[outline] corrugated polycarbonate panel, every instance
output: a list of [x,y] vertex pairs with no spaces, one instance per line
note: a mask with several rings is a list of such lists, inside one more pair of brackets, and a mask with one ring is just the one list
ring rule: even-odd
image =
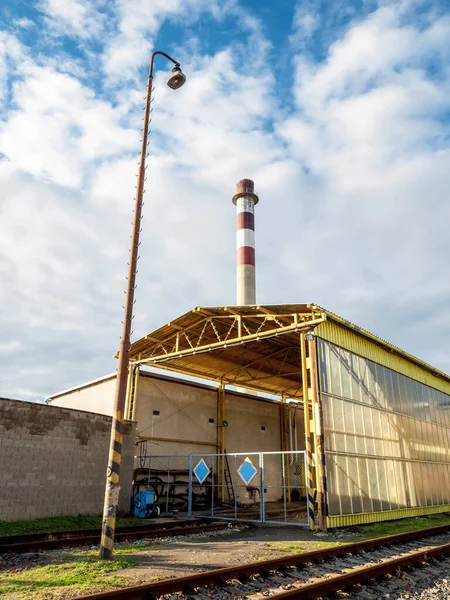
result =
[[361,513],[395,511],[417,507],[433,507],[450,502],[450,431],[448,427],[448,409],[450,396],[364,357],[359,356],[319,338],[319,377],[323,410],[324,441],[328,484],[327,494],[329,515],[349,515]]
[[316,327],[315,332],[317,336],[334,344],[352,352],[360,356],[365,357],[377,363],[409,377],[443,392],[450,395],[450,383],[433,375],[432,373],[410,362],[405,358],[389,352],[369,339],[335,323],[331,320],[327,320]]

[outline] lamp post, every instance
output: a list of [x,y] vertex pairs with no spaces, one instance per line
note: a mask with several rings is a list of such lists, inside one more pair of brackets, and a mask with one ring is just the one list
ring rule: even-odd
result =
[[181,70],[180,64],[167,54],[161,51],[157,51],[152,54],[147,85],[143,132],[135,200],[127,281],[125,295],[124,318],[118,356],[118,363],[110,442],[104,503],[102,533],[100,551],[100,557],[104,559],[111,559],[114,541],[115,524],[119,498],[120,484],[120,471],[123,435],[124,413],[129,362],[130,335],[133,309],[140,229],[145,177],[145,166],[152,87],[154,59],[158,55],[162,55],[175,65],[167,81],[167,85],[172,89],[176,90],[182,86],[187,79]]

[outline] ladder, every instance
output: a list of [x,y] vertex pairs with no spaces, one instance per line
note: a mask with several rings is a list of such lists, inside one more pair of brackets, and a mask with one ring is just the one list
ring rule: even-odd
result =
[[232,480],[229,466],[228,457],[225,449],[224,452],[225,461],[224,466],[224,476],[227,489],[229,503],[233,505],[235,504],[235,494]]

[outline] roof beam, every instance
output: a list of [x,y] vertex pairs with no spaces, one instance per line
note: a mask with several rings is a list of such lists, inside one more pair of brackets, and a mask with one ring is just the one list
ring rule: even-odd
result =
[[[193,348],[189,348],[176,352],[164,353],[159,355],[147,357],[137,361],[131,361],[135,364],[154,364],[174,359],[180,359],[185,356],[212,351],[216,349],[224,348],[254,341],[262,341],[269,338],[284,335],[292,332],[306,329],[319,324],[325,321],[324,317],[305,322],[303,322],[273,329],[261,331],[258,333],[245,335],[239,338],[231,338],[225,341],[220,341]],[[163,341],[168,344],[168,339]]]

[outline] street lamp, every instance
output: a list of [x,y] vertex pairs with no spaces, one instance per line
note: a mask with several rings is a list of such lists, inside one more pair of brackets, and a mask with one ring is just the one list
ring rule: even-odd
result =
[[175,65],[167,81],[167,85],[172,89],[177,90],[186,82],[186,77],[181,70],[180,64],[167,54],[161,51],[157,51],[152,54],[147,85],[143,132],[137,183],[131,239],[130,256],[128,267],[127,285],[125,295],[124,317],[118,355],[118,363],[110,442],[104,503],[102,533],[100,551],[100,558],[111,559],[113,548],[116,516],[118,508],[120,485],[120,471],[123,435],[124,412],[129,363],[130,338],[138,254],[139,238],[145,178],[145,166],[152,87],[154,59],[158,55],[162,55]]

